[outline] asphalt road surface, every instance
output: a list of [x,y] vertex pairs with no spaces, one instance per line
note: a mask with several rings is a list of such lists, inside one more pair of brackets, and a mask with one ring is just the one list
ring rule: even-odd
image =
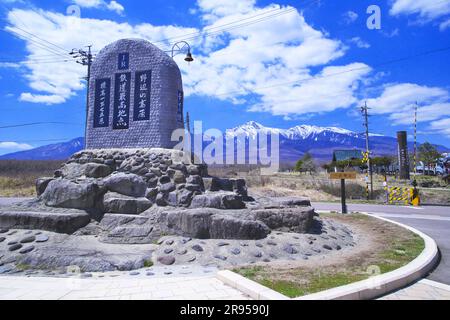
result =
[[[441,254],[441,260],[439,265],[430,275],[428,279],[443,283],[450,285],[450,207],[427,206],[421,207],[392,206],[378,205],[352,204],[348,204],[348,208],[349,212],[365,212],[390,219],[412,227],[423,232],[433,238],[438,244]],[[324,210],[341,211],[341,205],[338,203],[312,203],[316,210]]]
[[[421,207],[392,206],[378,205],[352,204],[348,204],[348,208],[349,212],[365,212],[391,219],[415,228],[425,233],[434,239],[437,243],[441,252],[441,260],[439,265],[431,274],[428,279],[443,283],[450,285],[450,207],[425,206]],[[338,203],[312,203],[316,210],[328,210],[340,212],[342,206]],[[0,198],[0,207],[24,200],[16,198]]]

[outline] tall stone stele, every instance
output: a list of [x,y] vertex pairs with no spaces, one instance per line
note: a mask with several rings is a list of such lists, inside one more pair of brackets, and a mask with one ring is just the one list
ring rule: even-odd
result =
[[92,65],[90,81],[88,120],[86,136],[86,149],[139,148],[161,148],[172,149],[176,143],[171,141],[172,132],[176,129],[184,127],[183,110],[183,90],[181,73],[175,61],[164,52],[146,40],[138,39],[123,39],[109,45],[100,51]]

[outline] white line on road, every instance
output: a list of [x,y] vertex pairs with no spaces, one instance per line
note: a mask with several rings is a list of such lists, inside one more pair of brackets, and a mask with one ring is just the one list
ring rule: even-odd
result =
[[407,206],[403,206],[403,208],[406,208],[416,210],[423,210],[425,209],[421,207]]
[[413,214],[409,215],[401,214],[393,214],[379,213],[371,212],[370,214],[382,217],[391,218],[413,219],[428,220],[446,221],[450,221],[450,217],[445,217],[433,215],[421,215]]

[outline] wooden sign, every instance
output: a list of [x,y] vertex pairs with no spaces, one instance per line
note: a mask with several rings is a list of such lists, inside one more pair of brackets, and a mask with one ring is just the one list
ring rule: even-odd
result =
[[334,173],[330,173],[330,179],[335,180],[356,180],[357,178],[357,173],[355,172],[332,172]]

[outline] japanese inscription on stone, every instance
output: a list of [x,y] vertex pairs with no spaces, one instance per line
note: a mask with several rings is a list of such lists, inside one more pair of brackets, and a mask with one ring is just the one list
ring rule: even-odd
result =
[[125,70],[129,69],[129,53],[120,53],[118,57],[118,69],[121,70]]
[[109,125],[110,95],[111,79],[97,79],[95,83],[95,92],[94,115],[94,128],[108,127]]
[[150,120],[150,109],[151,87],[151,81],[152,71],[140,71],[135,73],[135,82],[134,105],[134,114],[133,121],[141,121]]
[[115,75],[115,85],[114,102],[113,125],[113,129],[118,130],[130,128],[129,127],[130,97],[131,79],[131,73],[119,73]]
[[177,115],[177,121],[181,122],[183,119],[183,105],[184,95],[183,91],[178,90],[178,98]]

